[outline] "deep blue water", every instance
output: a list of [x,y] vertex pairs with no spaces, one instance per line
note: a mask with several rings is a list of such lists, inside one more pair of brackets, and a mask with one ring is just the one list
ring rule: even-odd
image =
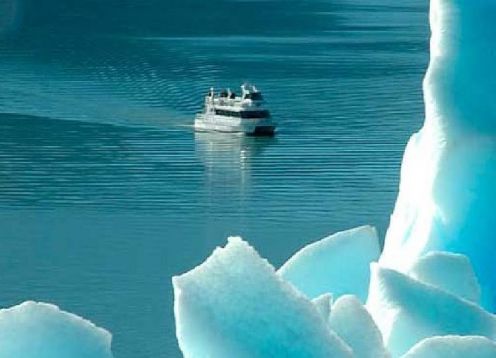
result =
[[[375,224],[383,235],[397,194],[401,156],[409,135],[420,127],[423,117],[421,82],[428,58],[427,0],[353,0],[302,1],[284,0],[80,1],[0,0],[0,140],[0,306],[6,307],[30,299],[53,302],[112,331],[115,357],[124,358],[180,356],[174,336],[171,277],[197,265],[230,234],[240,234],[277,266],[300,247],[333,232],[367,223]],[[236,88],[244,80],[250,80],[263,90],[280,127],[276,138],[246,138],[232,135],[196,134],[190,126],[209,86]]]

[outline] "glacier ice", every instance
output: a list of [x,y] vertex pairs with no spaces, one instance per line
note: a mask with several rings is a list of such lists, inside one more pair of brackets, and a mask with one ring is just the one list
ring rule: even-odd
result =
[[175,301],[174,306],[177,338],[181,349],[185,357],[317,357],[351,357],[351,349],[338,337],[332,332],[313,303],[291,285],[280,278],[270,264],[259,256],[253,248],[239,238],[229,238],[228,243],[224,248],[217,248],[205,262],[189,272],[173,278]]
[[333,297],[331,294],[327,293],[320,296],[312,300],[312,302],[316,308],[317,310],[321,315],[326,323],[329,319],[331,309],[333,302]]
[[329,320],[329,324],[332,330],[349,345],[353,352],[354,358],[388,358],[389,354],[384,347],[382,336],[374,321],[368,312],[359,300],[355,296],[349,295],[344,295],[337,300],[332,307]]
[[488,338],[479,336],[439,336],[437,337],[427,338],[416,345],[401,358],[486,358],[492,358],[496,357],[496,343]]
[[431,252],[420,258],[413,266],[409,272],[409,276],[426,283],[436,286],[463,298],[474,302],[479,303],[480,299],[480,288],[477,279],[470,263],[467,257],[463,255],[444,252]]
[[315,298],[324,293],[332,293],[335,298],[345,294],[351,294],[355,295],[365,302],[369,283],[370,269],[370,263],[378,260],[380,252],[379,241],[375,228],[367,225],[353,229],[337,233],[314,243],[308,245],[299,251],[280,268],[278,272],[284,279],[290,282],[309,297]]
[[393,357],[399,357],[420,341],[428,337],[448,335],[475,335],[496,338],[496,318],[492,315],[475,304],[436,287],[423,283],[394,270],[381,267],[377,264],[372,264],[372,270],[369,297],[366,305],[368,309],[382,333],[385,344]]
[[111,337],[110,333],[75,315],[61,311],[54,305],[29,301],[10,308],[0,310],[0,358],[108,358],[112,358],[111,347]]
[[406,273],[417,259],[430,251],[447,251],[466,255],[471,261],[480,283],[482,306],[493,311],[496,307],[496,262],[494,258],[496,247],[494,228],[495,218],[496,184],[496,102],[492,96],[496,87],[496,72],[493,67],[496,62],[496,28],[495,23],[496,1],[432,0],[430,16],[431,30],[431,61],[424,81],[425,121],[423,128],[410,139],[405,152],[402,166],[399,194],[386,237],[384,250],[380,262],[384,265]]

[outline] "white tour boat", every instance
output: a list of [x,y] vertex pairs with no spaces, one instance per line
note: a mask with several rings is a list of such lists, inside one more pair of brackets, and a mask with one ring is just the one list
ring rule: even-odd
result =
[[261,92],[253,85],[244,84],[241,87],[242,94],[239,96],[229,90],[224,90],[217,94],[211,89],[205,98],[204,109],[202,113],[198,113],[195,118],[195,130],[202,131],[208,131],[231,132],[244,133],[248,135],[273,135],[276,127],[275,123],[272,119],[270,113],[264,106],[265,102]]

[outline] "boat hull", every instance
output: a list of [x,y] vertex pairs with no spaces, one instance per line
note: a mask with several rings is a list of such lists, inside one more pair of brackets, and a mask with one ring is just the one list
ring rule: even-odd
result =
[[248,119],[225,117],[227,116],[212,115],[198,114],[195,119],[195,131],[208,131],[231,133],[243,133],[252,136],[273,136],[275,133],[276,124],[269,118],[257,119]]
[[252,136],[274,136],[275,134],[275,126],[272,126],[266,125],[264,126],[257,126],[254,131],[253,133],[246,133],[247,135]]

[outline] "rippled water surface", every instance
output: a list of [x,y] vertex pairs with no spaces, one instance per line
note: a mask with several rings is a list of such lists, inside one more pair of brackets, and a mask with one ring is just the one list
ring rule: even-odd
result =
[[[5,307],[29,299],[50,301],[79,314],[112,331],[115,356],[124,358],[180,356],[174,336],[171,277],[195,266],[230,234],[240,234],[277,266],[300,247],[333,232],[366,223],[375,224],[383,235],[396,197],[402,151],[410,134],[419,128],[423,116],[421,82],[428,58],[427,1],[411,0],[400,2],[385,0],[269,1],[105,1],[69,2],[0,0],[0,32],[5,32],[0,44],[0,267],[0,305]],[[196,133],[192,130],[193,114],[201,107],[202,97],[211,85],[237,87],[243,79],[256,83],[263,91],[280,126],[276,138],[251,138],[222,134]]]

